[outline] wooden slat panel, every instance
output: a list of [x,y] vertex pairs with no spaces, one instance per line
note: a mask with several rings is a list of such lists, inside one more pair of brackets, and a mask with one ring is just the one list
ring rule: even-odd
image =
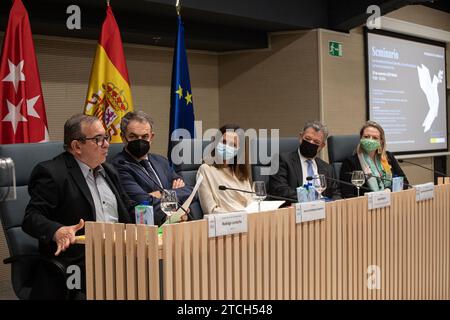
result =
[[225,239],[224,245],[225,255],[225,299],[229,300],[233,299],[233,273],[232,266],[233,268],[233,263],[232,258],[233,260],[232,249],[233,249],[232,244],[232,235],[228,235],[224,237]]
[[136,225],[126,224],[126,235],[125,239],[126,245],[126,263],[127,285],[127,300],[137,300],[137,279],[136,274],[137,276],[136,259]]
[[364,197],[364,201],[362,213],[363,218],[362,222],[363,226],[363,235],[362,239],[363,247],[362,245],[363,259],[361,269],[362,272],[363,298],[365,300],[369,299],[369,290],[367,284],[367,279],[366,275],[367,269],[370,264],[370,244],[369,240],[370,234],[370,214],[367,208],[367,199],[368,198]]
[[225,255],[224,248],[224,237],[222,236],[216,238],[217,251],[216,255],[217,261],[217,297],[219,300],[223,300],[226,298],[225,293],[225,268],[224,253]]
[[163,298],[166,300],[173,300],[174,298],[174,254],[173,249],[174,235],[174,227],[171,225],[165,225],[163,228],[163,232],[162,236],[163,240],[163,248],[162,252],[163,260]]
[[332,266],[332,255],[333,251],[332,232],[333,207],[333,206],[330,202],[326,204],[327,219],[325,220],[326,228],[326,299],[332,299],[332,276],[333,278],[332,271],[333,273]]
[[94,267],[95,275],[95,300],[105,300],[105,275],[104,252],[104,224],[96,223],[93,228],[94,238],[94,251],[95,269]]
[[240,290],[241,286],[241,271],[240,264],[241,266],[240,255],[240,245],[241,247],[240,238],[240,234],[236,234],[232,236],[233,256],[233,297],[231,297],[235,300],[240,300],[241,298]]
[[[302,228],[301,224],[295,224],[296,250],[296,299],[301,300],[304,298],[303,293],[303,255]],[[275,286],[275,272],[274,270],[273,282],[273,287],[271,284],[271,293],[273,293]],[[276,229],[276,224],[272,223],[271,232],[273,235]],[[275,269],[275,265],[276,257],[274,253],[273,262],[274,269]],[[273,253],[275,250],[275,245],[273,245]],[[271,298],[274,299],[274,296],[272,295]],[[294,221],[295,219],[295,212],[294,214]]]
[[282,213],[283,223],[283,289],[284,287],[283,294],[283,299],[289,299],[290,288],[289,288],[291,280],[289,270],[290,263],[289,252],[289,218],[288,211],[284,210]]
[[192,299],[196,300],[200,299],[201,295],[201,280],[200,280],[202,276],[200,272],[200,268],[201,262],[200,257],[202,249],[200,239],[202,230],[201,229],[201,225],[200,221],[196,221],[187,223],[191,224],[192,236],[191,248],[192,254],[192,268],[191,272],[192,276]]
[[116,290],[115,277],[115,259],[114,228],[114,224],[110,223],[106,223],[105,226],[105,270],[106,300],[115,300],[116,296],[115,294]]
[[270,276],[269,283],[270,289],[269,293],[271,301],[277,299],[277,279],[278,275],[277,266],[277,258],[278,260],[277,251],[277,221],[278,215],[274,215],[270,220],[269,232],[270,234],[270,244],[269,248],[270,254],[270,262],[269,260],[270,268],[269,266],[270,272]]
[[147,234],[148,226],[141,224],[136,225],[137,237],[137,249],[136,253],[137,257],[137,282],[138,300],[146,300],[149,298],[148,295],[149,290],[148,285],[148,271]]
[[331,214],[331,226],[332,250],[331,254],[332,258],[332,271],[331,275],[332,285],[332,299],[334,300],[338,299],[338,280],[339,276],[338,271],[338,259],[337,255],[338,255],[337,249],[338,237],[338,213],[336,203],[331,204],[332,209]]
[[257,214],[249,214],[248,217],[248,227],[249,229],[248,236],[248,290],[249,292],[248,299],[253,300],[256,298],[255,281],[256,274],[255,257],[255,246],[256,228],[256,224]]
[[118,300],[124,300],[127,298],[126,281],[126,251],[124,235],[125,225],[120,223],[114,224],[115,246],[115,270],[116,292],[116,296]]
[[407,284],[407,250],[406,252],[407,244],[407,216],[405,213],[407,209],[407,200],[405,196],[400,197],[400,210],[401,214],[400,219],[400,223],[399,227],[401,231],[400,234],[400,249],[401,247],[400,255],[401,261],[399,279],[399,297],[402,299],[406,299],[407,295],[407,290],[406,292]]
[[297,280],[296,257],[296,232],[295,215],[295,211],[292,206],[289,210],[289,236],[290,234],[289,242],[290,250],[289,254],[290,264],[290,297],[289,299],[293,300],[297,299],[297,293],[296,286]]
[[364,258],[365,244],[363,229],[364,231],[363,225],[363,221],[365,214],[365,207],[364,209],[365,202],[365,198],[359,198],[356,200],[357,206],[357,227],[358,239],[357,244],[358,250],[358,254],[357,271],[356,269],[357,276],[358,296],[358,300],[362,300],[364,298],[365,286],[365,273],[364,266],[365,262]]
[[208,299],[210,296],[208,279],[212,278],[211,277],[208,266],[208,259],[209,255],[208,248],[208,227],[207,220],[203,220],[198,223],[198,231],[200,235],[200,268],[201,294],[200,298],[204,300]]
[[322,221],[320,220],[314,222],[314,237],[315,235],[314,242],[314,258],[315,256],[314,265],[315,263],[314,270],[314,280],[315,278],[314,288],[315,294],[314,299],[318,300],[320,299],[321,289],[320,283],[321,267],[320,269],[321,263],[321,242],[320,235],[321,237],[320,230]]
[[181,257],[182,255],[182,299],[188,300],[192,299],[192,291],[191,284],[192,280],[191,265],[191,260],[192,250],[197,250],[198,248],[194,249],[192,245],[192,223],[179,224],[177,229],[183,229],[183,238],[179,237],[176,245],[182,248]]
[[147,247],[148,253],[148,262],[147,266],[149,275],[148,283],[149,291],[149,299],[154,300],[160,300],[160,281],[159,262],[158,251],[159,253],[158,234],[158,229],[155,225],[151,227],[148,227],[148,243]]
[[[322,300],[326,299],[326,223],[326,219],[321,221],[320,224],[320,276],[319,274],[320,282],[320,297],[318,297]],[[328,207],[326,207],[326,217],[327,217],[328,211]]]
[[214,300],[218,299],[217,292],[218,294],[217,281],[217,249],[216,244],[217,242],[215,238],[209,238],[208,241],[208,251],[209,275],[208,279],[209,299]]
[[85,233],[86,241],[85,248],[86,280],[86,296],[87,300],[91,300],[95,299],[95,290],[94,267],[95,269],[94,262],[95,264],[94,257],[94,245],[93,226],[93,222],[85,222]]
[[241,252],[240,250],[241,257],[240,259],[241,263],[241,299],[249,299],[248,280],[249,282],[248,265],[248,233],[244,233],[240,235],[241,247]]
[[271,214],[269,213],[264,213],[261,218],[263,221],[263,279],[263,299],[268,300],[270,299],[270,258],[269,253],[270,249],[271,237],[269,230],[270,226]]
[[347,264],[348,262],[348,300],[355,300],[355,293],[354,276],[355,272],[353,263],[357,257],[355,254],[354,249],[356,246],[356,240],[354,237],[354,225],[356,221],[354,214],[354,207],[349,205],[349,202],[344,202],[343,206],[344,206],[346,213],[348,237],[347,241],[348,245]]
[[180,225],[175,224],[169,227],[174,228],[173,233],[173,244],[174,264],[173,282],[174,290],[174,299],[179,300],[183,300],[183,279],[184,281],[183,272],[183,259],[184,245],[183,247],[184,239],[184,228],[180,227]]
[[393,254],[393,246],[392,242],[393,232],[393,219],[392,221],[393,212],[396,208],[399,197],[399,193],[393,193],[391,200],[391,206],[387,212],[385,223],[386,233],[385,232],[386,238],[386,257],[385,255],[386,263],[386,271],[385,276],[386,284],[385,291],[386,289],[385,298],[390,300],[393,299],[392,290]]
[[309,263],[308,259],[309,255],[309,235],[308,222],[304,222],[300,224],[302,231],[301,230],[302,238],[302,257],[301,261],[302,265],[302,278],[303,298],[304,300],[311,299],[309,295],[310,288],[309,287],[309,281],[310,277],[309,268]]
[[255,240],[256,248],[255,254],[256,270],[256,299],[261,300],[263,297],[263,283],[262,252],[262,244],[264,235],[263,234],[263,221],[261,218],[261,213],[257,213],[258,218],[255,222],[256,226],[256,236]]
[[312,300],[315,298],[314,295],[314,276],[315,278],[314,268],[314,222],[306,222],[308,235],[308,255],[306,259],[307,260],[309,265],[308,268],[308,278],[309,286],[308,295],[308,299]]
[[276,286],[277,298],[278,300],[283,299],[283,221],[281,215],[277,214],[275,219],[277,228],[276,231],[276,248],[275,246],[276,254]]
[[148,278],[149,270],[147,269],[148,265],[148,259],[147,255],[148,251],[147,244],[147,226],[142,224],[136,225],[137,239],[137,247],[136,251],[137,263],[137,282],[138,300],[148,300]]
[[406,279],[407,287],[406,285],[407,295],[407,299],[412,299],[412,274],[411,270],[412,260],[412,217],[411,217],[413,202],[412,193],[413,192],[409,191],[404,192],[407,204],[406,211],[411,214],[407,214],[407,222],[405,226],[407,233],[406,248],[407,254],[406,267],[407,273]]

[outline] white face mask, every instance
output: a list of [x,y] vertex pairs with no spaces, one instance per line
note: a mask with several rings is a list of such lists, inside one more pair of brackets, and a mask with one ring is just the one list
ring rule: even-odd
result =
[[226,145],[221,142],[219,142],[216,148],[217,154],[220,158],[225,160],[227,161],[233,158],[237,155],[238,151],[238,149],[228,145]]

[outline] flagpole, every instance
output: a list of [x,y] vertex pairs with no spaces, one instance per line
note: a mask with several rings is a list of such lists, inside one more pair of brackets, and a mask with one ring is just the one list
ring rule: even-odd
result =
[[177,15],[180,15],[181,7],[180,0],[177,0],[176,3],[176,7]]

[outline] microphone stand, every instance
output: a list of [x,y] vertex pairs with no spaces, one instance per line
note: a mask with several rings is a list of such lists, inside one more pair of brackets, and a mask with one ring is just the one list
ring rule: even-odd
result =
[[402,163],[406,163],[414,165],[427,170],[440,175],[444,177],[448,177],[447,175],[439,171],[435,170],[429,168],[418,164],[413,162],[408,161],[401,159],[399,159],[398,162]]

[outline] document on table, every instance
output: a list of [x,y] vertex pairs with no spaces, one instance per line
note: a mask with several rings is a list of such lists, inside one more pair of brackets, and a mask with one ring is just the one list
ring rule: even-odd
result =
[[[264,211],[272,211],[277,209],[286,201],[261,201],[261,212]],[[256,201],[252,201],[245,209],[245,211],[249,213],[253,213],[258,212],[258,202]]]
[[[193,190],[187,200],[183,203],[182,208],[187,211],[188,210],[191,203],[203,179],[203,175],[199,175]],[[185,213],[181,208],[174,213],[169,217],[166,220],[163,225],[166,224],[180,222],[181,218]]]

